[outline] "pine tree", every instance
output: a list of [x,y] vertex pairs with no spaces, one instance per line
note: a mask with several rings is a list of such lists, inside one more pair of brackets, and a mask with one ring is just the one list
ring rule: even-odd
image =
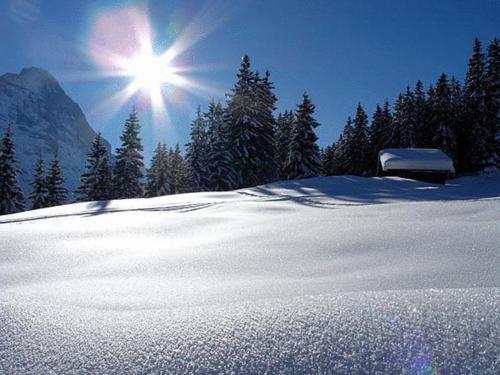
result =
[[208,163],[208,189],[214,191],[221,191],[230,190],[236,187],[237,180],[236,173],[233,167],[233,162],[232,155],[230,151],[230,134],[228,125],[224,120],[224,111],[220,103],[210,102],[208,111],[205,115],[209,135],[208,156],[207,165]]
[[323,175],[330,176],[339,174],[336,154],[336,150],[337,146],[334,142],[334,144],[328,146],[322,150],[321,155],[321,162],[323,170],[322,169]]
[[432,140],[433,134],[432,121],[434,105],[435,93],[435,88],[432,83],[428,88],[425,99],[424,112],[424,125],[417,137],[418,142],[418,146],[422,148],[433,148]]
[[237,75],[238,80],[228,98],[228,102],[225,121],[229,124],[231,137],[231,146],[234,164],[238,179],[237,183],[239,187],[256,185],[259,180],[259,156],[260,148],[259,144],[260,138],[259,134],[258,113],[258,101],[256,97],[256,76],[250,71],[250,60],[247,54],[242,60],[239,72]]
[[274,87],[270,79],[270,72],[266,71],[264,76],[261,80],[256,74],[255,81],[256,85],[255,92],[257,111],[257,143],[259,148],[256,176],[257,174],[257,184],[261,184],[269,182],[273,180],[279,176],[278,164],[275,158],[276,152],[275,136],[274,132],[276,121],[273,114],[276,108],[275,105],[277,99],[273,92]]
[[393,148],[397,148],[401,147],[401,128],[400,119],[402,116],[402,111],[404,100],[403,94],[399,94],[394,104],[394,110],[392,118],[391,130],[389,141],[389,145]]
[[353,156],[356,151],[354,147],[354,131],[352,118],[349,116],[343,129],[343,131],[337,143],[335,157],[337,161],[338,169],[338,174],[353,174]]
[[380,151],[388,146],[388,142],[391,124],[390,112],[387,100],[384,105],[384,109],[377,104],[376,109],[373,115],[370,132],[370,143],[369,164],[372,174],[376,171],[378,159],[378,155]]
[[201,113],[200,107],[198,107],[197,114],[195,120],[192,122],[190,136],[190,143],[186,144],[187,149],[186,158],[189,168],[191,177],[192,185],[194,191],[206,191],[208,188],[208,170],[207,166],[208,156],[208,146],[205,122]]
[[488,143],[490,156],[488,164],[500,168],[500,41],[495,37],[488,47],[487,68],[485,94],[486,116],[486,122],[490,134]]
[[22,172],[16,166],[17,161],[15,158],[15,150],[12,131],[10,126],[8,126],[1,141],[0,156],[0,215],[9,214],[19,212],[25,210],[23,195],[17,181],[17,176]]
[[406,93],[399,96],[394,108],[395,108],[393,118],[393,128],[394,132],[393,143],[395,147],[407,148],[416,147],[416,131],[415,124],[416,126],[415,113],[415,104],[413,92],[411,91],[410,87],[407,87]]
[[303,95],[303,102],[298,106],[295,117],[295,122],[292,130],[289,157],[285,168],[289,179],[311,177],[319,175],[321,171],[321,164],[319,154],[319,148],[316,143],[317,139],[314,129],[319,125],[313,117],[315,107],[305,92]]
[[63,186],[64,181],[65,181],[58,157],[57,152],[50,164],[48,173],[47,178],[47,206],[49,207],[61,205],[65,203],[67,198],[67,190]]
[[382,132],[383,148],[386,148],[391,146],[390,141],[391,143],[391,138],[394,131],[393,126],[393,117],[390,106],[388,100],[386,100],[383,107],[382,114],[383,123]]
[[114,188],[114,197],[119,199],[128,198],[135,198],[143,196],[142,182],[143,174],[142,170],[144,166],[142,153],[143,147],[139,135],[140,129],[140,125],[137,113],[134,108],[125,123],[124,130],[120,138],[122,142],[121,147],[117,148],[113,182]]
[[191,181],[190,177],[189,170],[187,163],[182,155],[179,144],[176,144],[175,149],[170,148],[168,152],[167,163],[169,173],[170,185],[170,194],[176,194],[190,192],[193,190],[191,185]]
[[428,129],[426,119],[426,98],[423,84],[419,79],[416,83],[414,93],[414,107],[415,129],[415,146],[422,147],[425,142],[425,138],[424,134],[426,133]]
[[31,209],[37,209],[47,207],[47,179],[46,181],[44,162],[42,157],[40,153],[35,166],[33,182],[31,183],[32,189],[29,198],[31,201]]
[[151,197],[161,196],[169,194],[171,192],[169,168],[168,163],[168,152],[165,144],[158,143],[157,147],[154,152],[151,163],[151,167],[148,169],[147,173],[146,196]]
[[454,127],[454,122],[451,92],[447,77],[445,73],[442,73],[436,85],[433,95],[432,101],[433,105],[432,110],[432,114],[430,120],[432,139],[432,146],[440,149],[453,159],[456,160],[457,154],[457,147],[456,130]]
[[108,152],[105,146],[101,133],[98,133],[94,139],[87,157],[85,169],[80,179],[81,183],[76,192],[79,201],[91,201],[108,200],[112,198],[113,188],[112,171],[109,160]]
[[369,170],[369,139],[368,118],[360,102],[358,103],[353,129],[353,139],[352,139],[354,151],[351,157],[351,168],[350,173],[357,175],[365,175]]
[[345,155],[344,144],[343,133],[341,133],[332,151],[332,155],[334,168],[332,175],[341,175],[345,174],[345,169],[343,166],[345,163]]
[[278,161],[278,165],[280,178],[286,178],[285,166],[288,159],[291,133],[294,121],[294,116],[293,111],[285,111],[282,115],[282,113],[279,114],[277,119],[275,132],[276,152],[276,160]]
[[454,127],[457,139],[457,159],[460,152],[459,150],[461,142],[460,135],[460,131],[463,127],[462,123],[464,115],[464,102],[463,91],[460,83],[453,75],[450,81],[451,109],[453,121],[453,127]]
[[473,48],[473,52],[469,62],[464,85],[464,119],[462,133],[465,143],[460,156],[460,164],[465,170],[472,171],[477,171],[482,169],[486,166],[488,158],[488,141],[489,131],[485,116],[486,112],[485,105],[485,59],[481,49],[481,42],[476,38]]

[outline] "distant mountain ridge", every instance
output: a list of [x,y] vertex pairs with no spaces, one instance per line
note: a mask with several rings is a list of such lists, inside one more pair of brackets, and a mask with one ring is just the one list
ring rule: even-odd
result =
[[[96,133],[90,125],[81,109],[64,91],[56,79],[49,72],[40,68],[32,67],[23,69],[19,74],[8,73],[0,76],[0,134],[10,124],[13,130],[16,149],[16,156],[23,174],[18,178],[26,198],[29,193],[35,162],[40,152],[47,163],[52,159],[56,151],[61,162],[66,180],[65,186],[70,192],[69,199],[79,183],[79,178],[84,167],[87,152]],[[110,151],[110,145],[106,140],[106,146]]]

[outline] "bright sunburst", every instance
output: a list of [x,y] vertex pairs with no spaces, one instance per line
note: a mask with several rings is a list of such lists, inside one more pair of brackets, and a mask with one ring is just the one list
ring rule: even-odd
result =
[[201,12],[204,17],[194,16],[192,21],[188,23],[182,32],[176,32],[170,46],[161,53],[156,55],[153,47],[155,34],[148,17],[147,10],[138,7],[131,6],[102,12],[95,17],[87,46],[89,56],[100,69],[99,77],[126,77],[131,80],[126,86],[101,105],[108,112],[116,112],[127,103],[134,95],[139,94],[149,99],[155,122],[168,123],[169,119],[166,102],[170,106],[175,104],[175,92],[179,89],[206,98],[221,94],[211,87],[188,77],[186,73],[195,70],[200,70],[199,65],[196,69],[190,64],[183,64],[178,61],[180,56],[196,43],[213,30],[217,22],[213,22],[217,15],[221,19],[221,13],[215,9]]
[[152,55],[140,55],[129,60],[126,63],[129,67],[125,69],[124,73],[133,78],[133,85],[139,88],[149,94],[160,90],[162,85],[169,82],[169,80],[173,80],[173,69],[161,56],[157,56],[150,54]]

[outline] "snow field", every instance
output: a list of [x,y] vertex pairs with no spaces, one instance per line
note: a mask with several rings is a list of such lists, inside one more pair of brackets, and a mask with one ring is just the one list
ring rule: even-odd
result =
[[189,194],[148,199],[76,204],[0,217],[0,373],[29,374],[52,373],[294,373],[495,374],[499,372],[500,310],[500,253],[500,175],[462,178],[441,186],[394,178],[329,177],[279,183],[234,192]]

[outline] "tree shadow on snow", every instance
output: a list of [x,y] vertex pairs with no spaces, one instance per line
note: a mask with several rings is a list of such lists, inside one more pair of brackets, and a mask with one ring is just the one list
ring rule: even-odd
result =
[[321,208],[340,208],[344,206],[377,204],[398,202],[425,201],[475,200],[485,198],[500,198],[500,192],[498,188],[500,181],[500,176],[477,176],[450,180],[444,185],[435,184],[413,180],[394,177],[376,177],[370,178],[346,175],[277,182],[272,184],[247,189],[238,193],[243,195],[271,201],[292,201],[303,205]]
[[89,206],[90,212],[87,212],[88,216],[94,216],[102,214],[106,212],[109,205],[111,201],[109,200],[101,200],[103,201],[98,201],[92,202]]

